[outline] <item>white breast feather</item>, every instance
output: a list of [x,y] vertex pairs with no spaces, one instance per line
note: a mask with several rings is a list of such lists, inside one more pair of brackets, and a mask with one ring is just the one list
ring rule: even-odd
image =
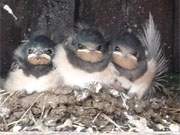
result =
[[18,70],[11,72],[9,74],[8,78],[5,83],[4,88],[7,90],[13,91],[18,90],[24,90],[28,92],[26,93],[39,92],[40,92],[57,88],[60,83],[60,78],[56,72],[57,71],[52,71],[48,73],[48,74],[41,77],[37,78],[31,75],[27,76],[23,73],[22,69],[18,69]]
[[100,72],[89,73],[78,68],[72,66],[69,62],[67,58],[66,53],[62,45],[59,45],[57,49],[57,52],[55,57],[54,62],[57,67],[57,70],[62,77],[65,84],[71,86],[78,86],[83,88],[87,87],[90,83],[97,82],[102,83],[106,83],[106,84],[111,82],[114,78],[112,71],[112,66],[110,63],[106,69]]

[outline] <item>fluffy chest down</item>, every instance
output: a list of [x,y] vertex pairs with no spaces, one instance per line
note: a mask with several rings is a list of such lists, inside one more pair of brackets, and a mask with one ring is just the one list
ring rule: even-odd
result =
[[84,88],[88,86],[90,84],[94,82],[104,83],[108,82],[113,79],[113,75],[110,69],[106,68],[102,71],[94,72],[90,73],[83,70],[79,68],[74,67],[69,61],[67,57],[66,53],[63,47],[60,46],[57,50],[58,50],[55,57],[54,62],[56,65],[57,70],[62,77],[65,84],[65,85],[74,86],[78,86],[82,88]]
[[32,75],[28,75],[30,76],[25,75],[21,68],[17,70],[12,72],[11,71],[8,78],[5,83],[4,88],[11,91],[21,90],[25,90],[28,93],[36,92],[40,92],[57,88],[60,83],[59,81],[60,79],[57,74],[56,71],[52,71],[38,78],[37,78]]

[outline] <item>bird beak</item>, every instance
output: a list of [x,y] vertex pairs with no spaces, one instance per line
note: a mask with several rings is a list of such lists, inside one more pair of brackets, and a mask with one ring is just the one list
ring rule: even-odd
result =
[[49,55],[45,54],[39,54],[41,55],[35,54],[32,54],[28,55],[27,61],[31,64],[34,65],[46,65],[50,63],[51,61],[51,57]]
[[130,54],[129,54],[126,56],[125,56],[120,52],[113,52],[112,59],[113,62],[121,67],[125,69],[132,70],[136,68],[137,68],[138,64],[137,58],[134,56]]
[[95,63],[98,62],[102,61],[103,57],[103,55],[101,51],[93,50],[84,49],[80,49],[78,50],[77,51],[77,56],[81,59],[87,62]]

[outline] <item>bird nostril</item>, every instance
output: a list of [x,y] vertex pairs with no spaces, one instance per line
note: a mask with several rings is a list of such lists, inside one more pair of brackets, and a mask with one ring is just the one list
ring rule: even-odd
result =
[[103,50],[102,49],[102,45],[99,45],[96,49],[99,51]]
[[54,52],[50,49],[47,49],[46,52],[49,56],[50,55]]
[[86,47],[84,46],[83,45],[79,43],[78,45],[78,49],[84,49]]
[[116,46],[114,50],[119,52],[120,51],[121,51],[120,47]]
[[32,54],[33,53],[33,49],[31,48],[28,49],[28,54]]

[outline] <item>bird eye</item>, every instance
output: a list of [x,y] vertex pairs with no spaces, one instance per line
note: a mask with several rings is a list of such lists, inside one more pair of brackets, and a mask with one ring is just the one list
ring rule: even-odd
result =
[[115,48],[115,51],[120,51],[120,49],[117,45]]
[[27,52],[28,54],[32,54],[34,50],[33,48],[29,48]]
[[137,51],[133,51],[135,52],[131,53],[133,56],[138,57],[138,55]]
[[53,50],[51,49],[47,49],[46,52],[46,54],[51,55],[53,52]]
[[102,51],[102,45],[99,45],[97,48],[98,51]]
[[83,45],[79,43],[78,45],[78,49],[84,49],[86,47],[84,46]]

